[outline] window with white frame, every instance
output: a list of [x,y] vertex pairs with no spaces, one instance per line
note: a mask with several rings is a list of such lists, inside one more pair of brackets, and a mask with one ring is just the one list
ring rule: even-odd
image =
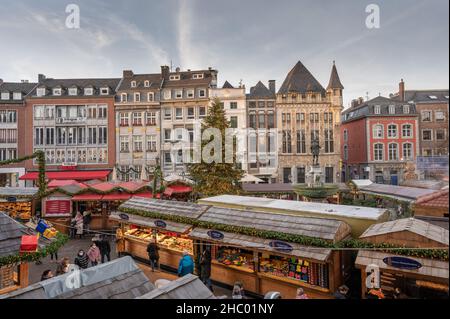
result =
[[184,161],[183,156],[183,151],[181,150],[176,150],[178,151],[174,154],[176,154],[175,161],[176,165],[182,165]]
[[133,148],[134,152],[143,152],[143,148],[142,137],[141,135],[134,135],[133,138]]
[[206,107],[202,106],[200,106],[199,109],[199,118],[203,118],[206,117]]
[[121,96],[121,102],[127,102],[127,93],[122,93]]
[[22,93],[20,92],[13,92],[13,100],[21,100],[22,98]]
[[154,94],[153,92],[149,92],[147,95],[148,102],[150,102],[154,101]]
[[398,144],[396,143],[390,143],[388,146],[388,159],[389,161],[393,161],[398,160]]
[[129,152],[129,137],[127,136],[120,136],[120,152],[127,153]]
[[178,99],[182,99],[183,97],[183,91],[181,90],[176,90],[175,93],[175,98]]
[[97,138],[97,127],[88,127],[88,144],[94,145],[92,144],[97,144],[98,139]]
[[432,118],[432,112],[430,111],[422,111],[421,113],[422,121],[425,122],[431,122]]
[[44,128],[40,127],[36,127],[38,128],[35,128],[35,139],[34,145],[36,146],[43,145],[44,143]]
[[53,88],[52,93],[54,96],[61,96],[62,93],[62,89],[60,88]]
[[436,140],[441,141],[446,139],[446,130],[444,129],[436,129]]
[[183,118],[183,109],[181,108],[176,108],[175,111],[175,119],[178,120],[182,120]]
[[344,150],[344,156],[343,154],[344,160],[348,160],[348,146],[345,144],[343,148]]
[[238,103],[236,102],[230,102],[230,109],[237,109],[238,107]]
[[177,128],[173,131],[175,131],[175,140],[180,141],[182,141],[184,138],[183,134],[184,130],[183,128]]
[[89,105],[87,111],[87,118],[89,119],[93,119],[97,118],[97,106],[95,105]]
[[403,113],[405,114],[409,114],[410,112],[410,106],[408,105],[403,105]]
[[346,143],[348,140],[348,131],[346,128],[343,132],[343,138]]
[[170,167],[172,164],[172,157],[170,152],[164,152],[164,158],[163,156],[164,162],[164,166],[166,167]]
[[78,89],[76,88],[69,88],[68,90],[68,94],[71,96],[76,96],[78,93]]
[[192,78],[195,79],[202,79],[204,78],[204,74],[202,73],[196,73],[198,74],[193,74]]
[[34,118],[37,119],[41,119],[45,118],[45,107],[42,105],[38,105],[34,106]]
[[406,160],[412,160],[413,158],[412,149],[412,144],[410,143],[403,143],[403,159]]
[[381,124],[376,124],[378,125],[374,125],[373,130],[373,138],[377,139],[385,137],[384,136],[384,126]]
[[10,93],[8,92],[1,92],[1,100],[9,100],[10,98]]
[[131,81],[131,88],[136,88],[136,81]]
[[445,121],[445,112],[443,111],[435,111],[435,120],[438,121]]
[[171,108],[164,108],[163,116],[164,120],[172,120],[172,112]]
[[129,113],[127,112],[121,112],[119,116],[120,118],[120,126],[129,126]]
[[170,75],[169,78],[170,81],[173,81],[180,80],[180,75]]
[[195,94],[194,90],[193,89],[189,89],[188,91],[187,89],[187,98],[194,98]]
[[98,118],[101,119],[106,119],[107,117],[107,106],[105,105],[99,105],[98,108]]
[[98,143],[101,144],[107,144],[107,127],[102,126],[98,128]]
[[381,106],[379,105],[375,105],[374,108],[374,113],[378,115],[379,114],[381,114]]
[[395,105],[389,105],[389,114],[393,115],[394,113],[395,115]]
[[413,137],[412,130],[412,125],[410,124],[405,124],[403,125],[402,126],[402,137],[405,138],[411,138]]
[[157,146],[156,135],[147,135],[146,139],[147,147],[147,152],[156,152],[157,150]]
[[[45,96],[46,94],[46,89],[44,88],[37,88],[36,93],[36,94],[38,97]],[[9,100],[9,95],[8,98]]]
[[141,101],[141,97],[140,93],[134,93],[134,100],[135,102],[139,102]]
[[144,83],[144,87],[149,87],[150,86],[150,82],[147,80],[145,80]]
[[93,95],[93,88],[84,88],[84,95],[89,96]]
[[170,129],[164,129],[164,141],[166,142],[170,142],[172,139],[172,130]]
[[204,89],[199,89],[198,93],[199,91],[199,97],[202,98],[206,97],[206,90]]
[[133,126],[142,126],[142,112],[133,112]]
[[432,135],[432,130],[430,129],[425,129],[423,130],[422,131],[422,140],[425,141],[432,141],[433,139],[432,137],[433,133]]
[[151,126],[157,125],[156,124],[156,112],[152,112],[148,111],[150,112],[146,112],[146,125]]
[[[54,117],[54,110],[55,106],[45,106],[45,118],[48,119],[53,119]],[[86,116],[85,114],[84,117]]]
[[194,119],[195,117],[195,111],[194,107],[188,107],[187,110],[187,119]]
[[100,95],[108,95],[109,93],[109,88],[105,87],[104,87],[100,89]]
[[397,125],[393,124],[389,124],[391,125],[388,125],[388,138],[396,138],[397,136]]

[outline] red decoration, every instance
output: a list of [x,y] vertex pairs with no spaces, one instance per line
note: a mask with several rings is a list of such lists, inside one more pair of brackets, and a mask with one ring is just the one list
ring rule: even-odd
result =
[[37,251],[38,243],[38,236],[34,235],[23,235],[21,239],[21,241],[20,252],[23,253],[35,252]]

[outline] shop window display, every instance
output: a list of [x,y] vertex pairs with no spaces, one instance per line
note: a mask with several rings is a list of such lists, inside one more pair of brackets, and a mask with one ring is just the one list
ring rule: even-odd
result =
[[232,247],[216,246],[212,246],[212,253],[213,259],[222,264],[229,266],[241,267],[242,269],[250,271],[254,271],[255,270],[253,258],[253,252],[245,250]]

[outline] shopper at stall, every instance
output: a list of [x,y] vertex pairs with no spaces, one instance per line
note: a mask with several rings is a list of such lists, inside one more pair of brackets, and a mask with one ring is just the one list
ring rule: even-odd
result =
[[87,255],[84,250],[80,249],[74,261],[75,265],[76,265],[82,269],[84,269],[88,268],[89,260],[89,259]]
[[80,239],[83,237],[83,217],[80,212],[77,212],[75,219],[76,223],[76,235],[78,235]]
[[83,228],[85,233],[89,233],[90,227],[90,225],[92,218],[90,210],[85,210],[83,214]]
[[87,253],[87,255],[92,266],[97,266],[101,259],[100,252],[100,251],[95,242],[93,242],[90,247]]
[[200,258],[200,278],[205,285],[212,291],[213,291],[211,280],[210,278],[211,274],[211,254],[209,249],[205,249],[202,254]]
[[153,273],[157,267],[159,270],[159,248],[155,242],[150,242],[148,246],[147,247],[147,251],[149,258],[149,259],[151,266]]
[[54,276],[51,270],[49,269],[46,270],[42,273],[41,280],[42,281],[49,279],[54,277]]
[[345,285],[343,285],[339,287],[338,288],[334,295],[335,299],[347,299],[348,297],[349,288]]
[[62,259],[62,260],[57,266],[56,274],[57,276],[60,275],[67,273],[69,268],[69,258],[66,257]]
[[178,270],[178,276],[181,277],[182,277],[188,274],[192,274],[194,271],[194,263],[192,258],[189,254],[188,251],[183,251],[183,256],[180,260]]
[[70,223],[69,234],[71,239],[75,239],[77,231],[76,227],[77,225],[77,221],[75,217],[73,218],[72,218]]
[[234,285],[234,286],[238,286],[240,288],[240,292],[243,300],[245,297],[245,291],[243,285],[244,284],[240,281],[236,281]]
[[304,292],[303,288],[298,288],[297,290],[296,299],[309,299],[309,298],[305,292]]
[[241,293],[241,287],[239,287],[239,286],[235,284],[232,291],[232,299],[243,299],[243,297]]

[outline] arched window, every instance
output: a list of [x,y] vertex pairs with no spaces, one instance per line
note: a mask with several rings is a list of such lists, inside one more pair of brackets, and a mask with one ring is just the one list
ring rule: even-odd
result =
[[397,125],[393,124],[389,124],[391,125],[388,125],[388,138],[396,138],[397,136]]
[[383,157],[384,149],[383,145],[384,144],[378,143],[374,145],[374,160],[377,161],[383,161],[384,155]]
[[344,145],[344,160],[348,160],[348,146],[346,145]]
[[402,137],[405,138],[409,138],[413,137],[412,130],[412,125],[410,124],[404,124],[402,127]]
[[388,160],[393,161],[398,160],[398,144],[396,143],[390,143],[388,149]]
[[406,160],[412,160],[413,158],[412,148],[412,144],[410,143],[403,143],[403,159]]
[[373,138],[383,138],[384,134],[383,133],[384,128],[382,124],[378,124],[373,127]]

